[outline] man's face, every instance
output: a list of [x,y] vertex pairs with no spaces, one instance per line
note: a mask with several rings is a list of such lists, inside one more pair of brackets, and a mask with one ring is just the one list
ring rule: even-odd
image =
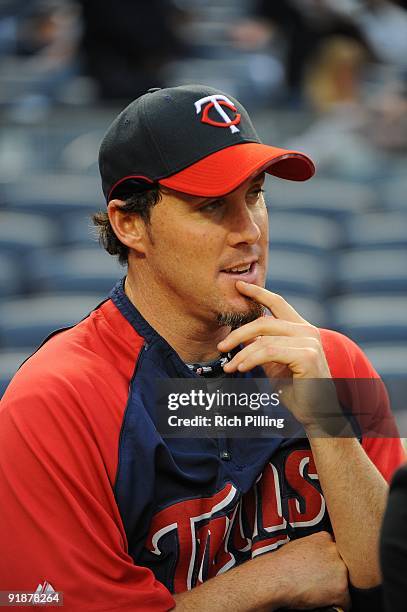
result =
[[156,298],[176,313],[211,323],[235,326],[258,317],[263,312],[259,306],[238,292],[235,286],[237,279],[264,286],[267,264],[268,242],[268,217],[262,191],[264,178],[263,174],[245,182],[232,193],[221,198],[207,198],[190,196],[163,188],[162,200],[152,209],[145,258],[147,277],[142,280],[153,285]]

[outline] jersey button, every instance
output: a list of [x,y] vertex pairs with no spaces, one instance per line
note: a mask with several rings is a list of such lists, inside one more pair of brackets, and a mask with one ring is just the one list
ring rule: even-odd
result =
[[220,453],[220,458],[225,461],[230,461],[231,459],[231,453],[229,451],[225,450]]

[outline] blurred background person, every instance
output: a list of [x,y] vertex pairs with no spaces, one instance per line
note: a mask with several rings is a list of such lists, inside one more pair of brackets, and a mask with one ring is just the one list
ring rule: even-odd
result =
[[122,0],[119,4],[113,0],[78,0],[82,10],[83,27],[82,48],[83,65],[86,72],[96,80],[98,93],[101,99],[129,101],[143,94],[151,85],[164,86],[163,69],[168,62],[186,51],[177,33],[177,26],[182,17],[182,11],[170,0],[151,0],[147,2],[138,0]]
[[80,10],[74,0],[35,0],[29,3],[6,1],[0,2],[0,51],[2,55],[0,67],[4,101],[8,100],[15,118],[20,121],[41,119],[46,114],[49,107],[63,98],[65,89],[79,73],[77,54],[81,31]]
[[[352,17],[352,12],[343,10],[341,3],[330,0],[283,0],[279,3],[260,0],[255,4],[252,21],[244,22],[236,28],[232,36],[237,43],[244,44],[256,44],[256,37],[253,32],[256,23],[260,40],[268,41],[273,31],[282,40],[286,73],[286,84],[292,100],[296,101],[302,94],[306,68],[320,50],[323,43],[334,36],[358,42],[365,51],[366,56],[373,59],[374,55],[371,46],[356,22]],[[342,4],[348,5],[349,1]]]

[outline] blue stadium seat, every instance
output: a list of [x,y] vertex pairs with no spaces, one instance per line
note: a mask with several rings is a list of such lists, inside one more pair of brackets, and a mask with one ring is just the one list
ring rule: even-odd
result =
[[[365,352],[380,375],[386,377],[402,377],[407,379],[407,342],[379,343],[371,342],[361,344],[361,347]],[[405,403],[405,408],[407,411],[407,395],[404,399]]]
[[326,259],[314,254],[306,252],[293,252],[282,249],[274,248],[272,243],[269,255],[269,264],[266,285],[271,291],[282,294],[289,293],[301,295],[318,300],[322,298],[327,292],[329,285],[331,273],[329,263]]
[[19,254],[25,251],[29,251],[36,248],[51,246],[57,242],[58,236],[57,226],[54,221],[40,215],[2,210],[0,213],[0,251],[12,251]]
[[78,213],[71,213],[61,216],[59,221],[60,227],[60,241],[61,245],[93,247],[98,247],[99,245],[97,233],[97,229],[93,224],[90,213],[85,211]]
[[354,214],[347,219],[345,226],[346,242],[349,247],[369,248],[395,248],[402,247],[407,248],[407,206],[405,211],[386,211],[358,214]]
[[0,252],[0,298],[17,294],[23,291],[24,288],[22,271],[18,260],[10,254]]
[[404,173],[390,179],[383,185],[381,198],[383,206],[390,210],[407,210],[407,180],[405,172],[405,163],[404,166]]
[[342,241],[342,226],[337,221],[318,215],[305,214],[296,212],[273,211],[272,208],[270,216],[270,239],[272,248],[285,248],[295,251],[308,252],[325,256],[331,253],[332,250],[338,248]]
[[337,259],[337,288],[339,293],[386,292],[407,292],[407,249],[385,249],[361,248],[344,252]]
[[84,131],[69,141],[62,150],[60,155],[62,165],[68,172],[75,173],[99,176],[99,172],[96,153],[99,148],[100,143],[104,135],[104,128],[91,131]]
[[33,287],[37,287],[37,291],[78,293],[79,292],[96,292],[102,294],[108,293],[113,286],[124,274],[124,269],[117,263],[116,258],[109,255],[102,249],[80,247],[76,248],[55,250],[45,250],[36,252],[33,257],[32,265],[28,273]]
[[366,294],[362,295],[343,296],[331,299],[327,303],[328,312],[330,317],[330,326],[346,334],[359,343],[380,343],[407,342],[407,296],[394,294]]
[[53,218],[64,213],[84,210],[93,212],[105,206],[104,198],[97,177],[90,176],[57,174],[31,176],[15,182],[4,183],[2,191],[5,205],[15,211],[25,211],[50,215]]
[[87,294],[77,295],[58,295],[52,294],[32,297],[25,299],[12,299],[0,301],[0,346],[7,348],[18,348],[30,346],[37,346],[55,329],[71,326],[83,318],[105,298],[99,294]]
[[327,315],[325,307],[320,301],[298,294],[287,292],[280,294],[300,315],[310,323],[319,327],[325,327],[327,323]]
[[407,342],[401,343],[384,344],[382,343],[368,343],[361,346],[380,375],[383,379],[386,385],[390,398],[391,406],[398,422],[399,430],[402,437],[407,437]]
[[0,352],[0,398],[2,397],[13,375],[15,374],[19,367],[34,350],[30,348],[21,349],[21,350]]
[[377,206],[377,196],[373,188],[367,185],[325,178],[315,178],[305,184],[274,179],[270,179],[271,187],[267,191],[266,200],[272,210],[280,210],[284,211],[293,210],[300,212],[310,213],[341,218],[352,212],[365,211]]

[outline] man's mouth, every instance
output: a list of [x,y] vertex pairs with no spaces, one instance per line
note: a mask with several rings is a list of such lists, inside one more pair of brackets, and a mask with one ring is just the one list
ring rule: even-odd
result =
[[257,276],[258,268],[257,260],[252,262],[242,263],[237,265],[226,268],[221,270],[221,272],[236,280],[240,279],[249,282],[254,282]]
[[251,264],[245,264],[238,266],[222,270],[223,272],[237,274],[242,274],[247,273],[250,269],[252,267],[253,263]]

